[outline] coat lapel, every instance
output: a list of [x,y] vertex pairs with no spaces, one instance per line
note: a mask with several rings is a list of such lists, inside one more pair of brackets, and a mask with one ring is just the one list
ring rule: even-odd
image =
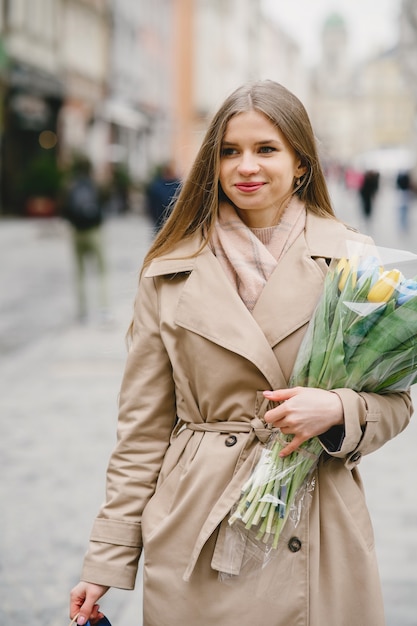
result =
[[264,288],[253,311],[253,316],[267,338],[270,346],[274,346],[293,332],[309,321],[316,305],[322,290],[324,276],[323,272],[309,254],[304,236],[300,236],[277,266]]
[[178,325],[194,332],[227,349],[239,354],[256,365],[268,380],[273,388],[281,386],[285,380],[282,371],[262,329],[243,303],[211,251],[207,248],[197,259],[193,270],[186,282],[178,303],[175,320]]
[[[152,276],[183,273],[188,275],[178,302],[175,321],[180,326],[200,335],[217,344],[242,356],[255,364],[268,380],[272,388],[279,388],[286,383],[282,370],[272,349],[280,341],[309,321],[321,294],[324,277],[323,271],[311,257],[338,258],[346,253],[347,230],[341,222],[308,214],[305,234],[301,235],[280,262],[264,288],[252,314],[248,311],[211,251],[207,246],[194,257],[202,242],[196,238],[187,240],[171,255],[155,260],[146,272],[146,276]],[[359,237],[352,231],[352,240]]]
[[185,241],[171,254],[153,261],[146,271],[144,276],[149,277],[182,273],[187,275],[177,306],[175,321],[178,325],[242,356],[256,365],[269,382],[272,388],[279,388],[285,384],[285,378],[266,336],[262,329],[243,303],[208,246],[196,255],[203,242],[195,237]]

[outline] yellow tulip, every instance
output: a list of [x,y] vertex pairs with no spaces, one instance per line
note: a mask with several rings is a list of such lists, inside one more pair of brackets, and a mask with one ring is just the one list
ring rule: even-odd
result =
[[377,303],[388,302],[400,282],[402,276],[399,270],[394,269],[392,270],[383,272],[377,282],[373,285],[368,294],[367,298],[369,302]]
[[352,286],[355,286],[357,278],[357,259],[353,258],[350,260],[345,258],[341,258],[338,263],[336,270],[340,273],[340,277],[338,285],[340,292],[344,289],[349,276],[351,276]]

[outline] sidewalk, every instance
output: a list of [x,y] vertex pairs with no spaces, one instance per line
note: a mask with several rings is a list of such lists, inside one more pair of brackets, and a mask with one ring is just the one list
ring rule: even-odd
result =
[[[131,217],[109,223],[107,234],[114,323],[102,328],[93,317],[87,326],[72,323],[68,312],[61,325],[2,356],[0,363],[1,430],[0,435],[0,495],[2,506],[0,518],[0,624],[22,626],[61,626],[68,622],[68,591],[77,581],[92,522],[104,495],[104,476],[108,457],[115,441],[117,398],[126,355],[124,336],[130,320],[139,267],[151,237],[151,226],[142,217]],[[415,484],[417,473],[417,424],[414,420],[405,432],[362,462],[360,466],[374,525],[387,611],[387,626],[417,626],[417,500],[415,496]],[[115,626],[141,626],[141,579],[139,574],[136,591],[132,592],[112,589],[103,599],[101,606]],[[35,247],[32,234],[18,227],[14,235],[28,249],[39,250],[39,267],[51,253],[56,264],[57,282],[49,285],[51,292],[62,287],[62,276],[70,276],[69,259],[64,253],[57,262],[60,232],[51,233],[51,244]],[[70,301],[67,295],[52,300],[63,312],[63,303]],[[55,316],[45,300],[45,314]],[[21,281],[28,269],[19,266]],[[352,576],[356,566],[352,561]],[[30,308],[30,297],[25,305]]]
[[[117,398],[126,355],[125,334],[130,320],[140,264],[151,237],[151,227],[144,218],[133,217],[109,223],[106,231],[110,266],[110,277],[113,323],[102,328],[94,316],[85,327],[70,321],[72,312],[67,310],[61,326],[57,325],[48,333],[29,338],[13,352],[3,354],[0,364],[1,431],[0,438],[0,498],[2,503],[0,521],[0,624],[22,626],[61,626],[68,622],[68,592],[77,581],[92,522],[104,496],[105,467],[115,440]],[[50,284],[50,291],[61,290],[64,294],[52,299],[61,315],[64,302],[71,305],[72,285],[61,285],[62,276],[71,277],[70,257],[66,255],[65,235],[60,230],[38,238],[43,224],[9,224],[0,229],[3,237],[32,254],[37,250],[38,267],[44,267],[43,257],[48,246],[59,278],[57,284]],[[140,581],[134,593],[112,589],[101,605],[117,626],[140,626]],[[30,269],[21,259],[17,279],[24,280]],[[56,318],[45,300],[42,314]],[[28,292],[26,305],[30,310],[31,298]],[[65,253],[58,255],[61,245]],[[13,266],[9,258],[8,272]]]

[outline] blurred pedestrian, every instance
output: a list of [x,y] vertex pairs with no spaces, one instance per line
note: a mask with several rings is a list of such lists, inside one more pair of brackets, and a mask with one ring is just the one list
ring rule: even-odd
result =
[[88,268],[92,263],[93,270],[98,278],[97,285],[101,319],[104,323],[110,320],[107,285],[107,271],[102,229],[103,213],[98,186],[92,177],[90,161],[85,157],[77,157],[74,161],[72,168],[72,174],[63,201],[63,216],[71,224],[75,265],[76,269],[76,286],[78,313],[78,317],[81,322],[86,322],[88,314],[88,291],[87,286]]
[[153,222],[155,234],[161,229],[171,210],[180,186],[181,182],[175,172],[175,169],[172,163],[168,162],[158,167],[154,176],[147,187],[145,195],[146,205],[147,211]]
[[[147,253],[141,274],[130,335],[130,347],[120,395],[118,440],[107,469],[107,497],[94,523],[81,581],[71,591],[70,616],[79,615],[79,625],[100,614],[97,602],[110,586],[133,589],[142,547],[144,551],[144,626],[329,625],[383,626],[385,622],[373,534],[358,468],[359,459],[385,444],[407,426],[412,411],[410,393],[360,393],[350,389],[288,388],[293,365],[323,287],[331,259],[347,255],[348,242],[371,243],[371,239],[342,224],[334,215],[308,114],[299,99],[278,83],[266,80],[245,85],[233,92],[215,114],[170,216]],[[266,564],[246,576],[242,544],[229,544],[228,517],[273,426],[293,437],[280,454],[287,457],[307,440],[317,435],[324,450],[314,475],[315,486],[301,504],[298,519],[286,521],[275,553]]]
[[359,193],[361,201],[363,215],[368,223],[372,216],[374,199],[379,188],[379,172],[372,170],[366,170],[359,188]]
[[396,187],[398,191],[399,198],[398,201],[399,227],[402,232],[408,231],[409,225],[409,209],[412,193],[411,176],[409,171],[400,171],[397,176],[396,181]]

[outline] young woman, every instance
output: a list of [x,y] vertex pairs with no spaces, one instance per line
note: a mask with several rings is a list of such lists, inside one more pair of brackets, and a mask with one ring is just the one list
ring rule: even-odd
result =
[[[329,260],[346,254],[347,241],[367,239],[339,222],[333,214],[308,115],[300,101],[282,86],[269,80],[242,86],[228,97],[214,117],[170,217],[145,257],[131,330],[131,345],[121,390],[117,445],[111,457],[107,474],[107,498],[95,521],[81,579],[71,593],[70,616],[79,613],[78,624],[100,615],[97,602],[110,586],[132,589],[142,548],[144,552],[144,626],[229,626],[261,624],[265,626],[384,626],[383,608],[372,528],[357,467],[362,455],[377,449],[407,426],[412,410],[409,393],[376,394],[355,392],[350,389],[287,388],[299,346],[321,293]],[[241,574],[239,559],[227,542],[228,517],[272,424],[295,437],[285,450],[286,455],[312,436],[320,436],[323,447],[310,506],[304,507],[298,524],[286,523],[274,557],[253,576]],[[228,575],[234,584],[223,582]]]

